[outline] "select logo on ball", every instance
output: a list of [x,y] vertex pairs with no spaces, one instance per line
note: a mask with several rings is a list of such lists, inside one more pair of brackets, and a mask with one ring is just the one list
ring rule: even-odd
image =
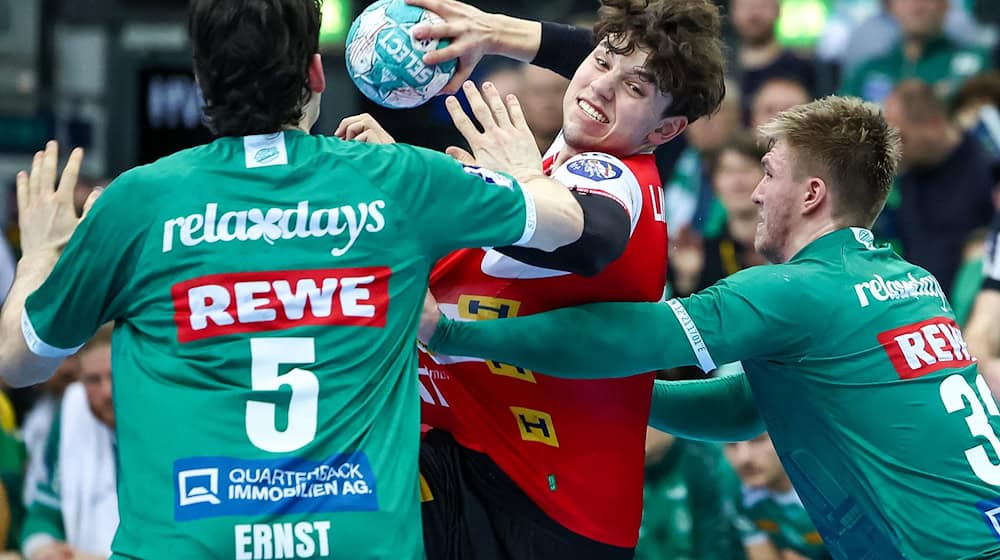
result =
[[361,92],[376,103],[389,108],[408,108],[422,104],[438,93],[451,78],[457,66],[454,60],[434,67],[424,64],[422,58],[425,53],[448,45],[448,40],[415,40],[412,35],[412,28],[420,23],[442,21],[437,15],[422,8],[408,5],[402,0],[379,0],[371,5],[355,19],[348,34],[346,46],[346,61],[349,75]]

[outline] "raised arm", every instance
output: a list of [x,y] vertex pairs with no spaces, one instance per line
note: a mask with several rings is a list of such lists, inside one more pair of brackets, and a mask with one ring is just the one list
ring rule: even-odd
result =
[[591,30],[560,24],[515,18],[501,14],[488,13],[456,0],[406,0],[409,4],[425,8],[441,16],[446,21],[436,24],[426,24],[414,28],[413,33],[417,39],[451,39],[452,43],[446,47],[426,54],[423,61],[428,64],[437,64],[458,58],[458,68],[455,75],[441,92],[449,94],[457,92],[472,73],[484,55],[497,55],[541,66],[569,78],[594,47]]
[[30,350],[25,339],[34,333],[29,322],[22,323],[26,298],[40,287],[55,266],[60,254],[79,222],[74,206],[73,195],[83,157],[83,150],[77,149],[72,152],[56,189],[58,144],[50,141],[44,151],[35,153],[30,173],[20,172],[16,178],[20,229],[23,255],[18,264],[13,284],[0,314],[0,377],[12,386],[19,387],[35,384],[46,380],[65,357],[37,355]]

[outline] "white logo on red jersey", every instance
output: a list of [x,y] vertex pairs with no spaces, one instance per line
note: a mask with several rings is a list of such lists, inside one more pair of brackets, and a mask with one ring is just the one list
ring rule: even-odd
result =
[[385,220],[382,211],[387,205],[382,199],[352,206],[347,205],[336,208],[323,208],[310,211],[309,201],[301,201],[293,208],[250,209],[220,213],[217,203],[207,204],[203,213],[178,217],[164,222],[162,253],[173,251],[175,235],[183,246],[192,247],[205,243],[263,240],[272,245],[278,240],[347,236],[344,246],[331,249],[331,254],[338,257],[346,254],[364,231],[375,233],[384,230]]
[[974,363],[960,330],[953,319],[939,317],[884,332],[878,335],[878,340],[888,355],[900,378],[907,379],[919,377],[946,368],[961,368]]
[[391,273],[387,267],[234,273],[201,277],[176,284],[171,288],[179,342],[184,343],[210,337],[240,333],[280,330],[303,325],[334,325],[384,327],[389,300],[388,283]]

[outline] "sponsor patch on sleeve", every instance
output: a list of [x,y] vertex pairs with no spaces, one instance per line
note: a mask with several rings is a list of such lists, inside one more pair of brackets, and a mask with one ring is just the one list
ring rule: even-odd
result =
[[594,158],[583,158],[570,162],[567,166],[568,171],[576,175],[595,181],[602,181],[616,179],[622,176],[623,170],[618,166],[602,159]]
[[324,461],[312,461],[295,458],[276,460],[251,460],[226,457],[196,457],[180,459],[174,462],[175,520],[180,522],[222,516],[262,516],[293,513],[317,513],[351,511],[378,511],[375,475],[365,454],[361,452],[333,456]]

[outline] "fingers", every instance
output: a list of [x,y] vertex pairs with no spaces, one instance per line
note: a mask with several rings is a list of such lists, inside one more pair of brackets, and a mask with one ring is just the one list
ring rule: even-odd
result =
[[57,195],[68,201],[73,202],[74,192],[77,184],[84,155],[84,150],[78,147],[73,150],[68,159],[59,182],[57,191]]
[[469,79],[475,67],[475,64],[465,64],[461,59],[455,73],[451,79],[442,89],[440,93],[441,94],[451,95],[457,93],[461,88],[463,83]]
[[461,37],[469,27],[463,23],[458,22],[436,21],[428,21],[414,26],[411,30],[412,36],[418,40],[430,40],[456,38]]
[[17,173],[16,178],[16,188],[17,204],[19,215],[23,217],[25,215],[25,211],[31,201],[30,194],[28,173],[22,170]]
[[490,108],[485,101],[473,82],[467,80],[463,85],[463,90],[466,96],[473,114],[485,131],[497,127],[497,122],[493,116]]
[[82,217],[86,217],[92,207],[97,200],[103,193],[105,189],[102,187],[96,187],[88,196],[84,203],[83,208],[83,212]]
[[49,141],[46,145],[41,165],[40,182],[38,186],[40,190],[35,192],[51,194],[55,191],[58,161],[58,143],[54,141]]
[[453,96],[449,96],[445,102],[446,107],[456,128],[470,144],[480,135],[472,121],[464,111],[457,99]]
[[488,81],[483,84],[482,90],[487,104],[490,108],[495,122],[502,127],[511,127],[512,123],[506,106],[497,89],[493,83]]
[[473,155],[467,151],[461,148],[453,146],[449,146],[445,151],[446,154],[461,163],[468,165],[476,165],[477,163]]
[[530,131],[530,128],[527,123],[522,108],[516,95],[512,94],[508,94],[505,98],[506,107],[508,112],[510,121],[515,128],[525,131]]
[[37,151],[33,157],[31,170],[29,176],[29,197],[33,200],[40,195],[41,173],[41,168],[44,155],[44,151]]

